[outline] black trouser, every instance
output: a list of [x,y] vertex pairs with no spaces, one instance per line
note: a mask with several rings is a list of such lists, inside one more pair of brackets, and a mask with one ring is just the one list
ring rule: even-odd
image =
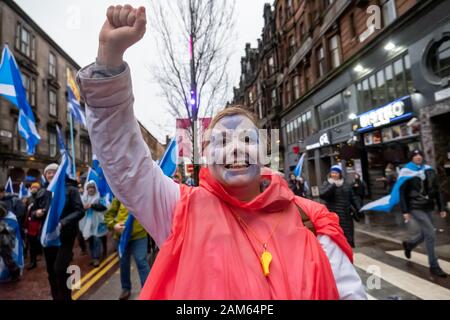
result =
[[107,235],[101,237],[102,245],[103,250],[102,257],[105,258],[107,254]]
[[48,276],[52,297],[55,300],[72,300],[71,295],[71,289],[68,288],[67,281],[70,275],[67,271],[73,257],[73,248],[76,236],[74,233],[73,237],[66,237],[61,240],[61,246],[57,247],[50,247],[44,248],[44,252],[47,268]]
[[79,246],[80,247],[82,252],[86,252],[86,242],[81,232],[78,232],[77,237],[78,242]]
[[30,252],[30,264],[32,264],[36,263],[37,259],[37,255],[39,255],[40,254],[42,249],[39,239],[39,237],[36,237],[28,236],[28,241]]

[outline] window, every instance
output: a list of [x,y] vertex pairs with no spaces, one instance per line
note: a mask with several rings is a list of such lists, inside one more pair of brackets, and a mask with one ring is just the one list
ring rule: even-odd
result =
[[436,47],[432,52],[431,57],[431,66],[432,70],[437,76],[441,78],[450,77],[450,37],[445,37]]
[[18,151],[22,153],[27,153],[27,145],[26,141],[20,134],[18,128],[18,120],[16,119],[15,121],[14,132],[13,151]]
[[408,53],[404,58],[405,66],[405,75],[406,79],[407,93],[410,94],[414,93],[414,89],[415,90],[413,81],[411,73],[411,66],[410,57]]
[[307,136],[309,136],[313,134],[312,121],[312,115],[311,111],[308,111],[306,114],[306,120],[307,132]]
[[404,75],[403,62],[403,61],[404,60],[400,59],[394,62],[394,64],[395,88],[396,86],[396,97],[399,98],[405,95]]
[[339,42],[339,37],[337,34],[330,39],[330,45],[329,43],[330,49],[331,62],[332,68],[337,68],[341,63],[340,57]]
[[312,83],[311,82],[311,70],[310,66],[305,66],[304,70],[305,76],[305,91],[308,91],[311,87]]
[[295,76],[293,80],[293,84],[294,98],[296,100],[300,98],[300,89],[299,76]]
[[396,15],[395,0],[382,0],[381,3],[383,18],[384,26],[388,26],[389,25],[396,19]]
[[325,73],[325,58],[324,51],[323,47],[319,47],[317,51],[317,56],[318,68],[317,73],[318,71],[318,78],[321,78]]
[[23,73],[22,74],[22,81],[26,94],[26,96],[27,100],[31,107],[35,107],[36,105],[36,92],[37,90],[36,85],[37,87],[36,79],[27,75]]
[[286,106],[288,106],[291,102],[291,82],[289,79],[289,81],[285,83],[286,93],[286,100],[285,98]]
[[50,51],[49,56],[49,75],[55,78],[56,78],[57,74],[57,67],[56,56],[52,53]]
[[253,104],[254,100],[253,96],[253,92],[251,91],[250,91],[248,96],[249,98],[249,103],[252,104]]
[[56,92],[52,91],[54,90],[49,90],[49,114],[56,117],[57,115],[57,97]]
[[81,143],[81,159],[83,163],[87,164],[91,162],[90,160],[90,156],[91,152],[90,149],[91,149],[90,145],[86,140],[82,140]]
[[56,157],[57,153],[57,135],[55,131],[51,130],[49,130],[49,153],[50,157]]
[[361,111],[367,111],[371,109],[371,105],[370,100],[371,99],[370,94],[369,85],[369,81],[370,80],[366,79],[362,82],[362,99],[363,105],[362,103],[363,110]]
[[321,129],[325,129],[337,125],[342,122],[346,119],[346,115],[348,108],[342,98],[342,94],[339,93],[322,104],[318,108],[319,117],[320,121]]
[[16,34],[15,43],[16,49],[26,56],[34,60],[35,60],[36,56],[36,40],[34,35],[30,33],[30,31],[26,28],[19,22],[16,26]]
[[377,93],[377,85],[376,76],[375,74],[369,77],[369,82],[371,93],[371,98],[370,102],[371,108],[378,106],[379,104]]
[[294,34],[293,36],[292,34],[289,38],[289,56],[290,58],[293,54],[294,55],[296,47]]
[[393,69],[392,65],[390,63],[385,69],[386,80],[387,92],[387,99],[388,101],[392,101],[396,98],[394,82]]
[[269,57],[268,61],[269,69],[269,75],[273,75],[275,72],[274,58],[272,57],[273,56]]
[[300,42],[303,43],[305,42],[306,38],[306,32],[305,23],[303,22],[301,22],[299,27],[300,29]]
[[271,93],[271,97],[272,107],[275,107],[276,106],[278,101],[277,100],[277,94],[276,89],[273,89]]
[[376,94],[381,105],[382,104],[389,102],[388,101],[386,98],[386,85],[384,75],[384,70],[379,70],[381,71],[378,71],[376,76],[377,78],[377,87]]
[[353,38],[357,37],[356,25],[355,16],[354,12],[353,12],[349,15],[350,31],[351,38]]

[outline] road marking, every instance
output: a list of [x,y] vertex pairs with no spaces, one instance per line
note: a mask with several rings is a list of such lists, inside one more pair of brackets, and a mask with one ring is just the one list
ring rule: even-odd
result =
[[100,267],[95,268],[81,278],[80,282],[80,286],[83,286],[84,283],[98,272],[104,267],[114,258],[117,256],[117,252],[115,252],[109,256],[103,261],[101,263],[99,266]]
[[117,255],[108,265],[103,268],[91,279],[83,286],[82,286],[80,290],[72,294],[72,298],[73,300],[77,300],[89,289],[102,277],[117,263],[119,262],[119,258]]
[[369,267],[376,266],[380,269],[380,274],[381,278],[393,285],[422,299],[429,300],[446,300],[450,299],[450,290],[423,279],[381,262],[361,253],[354,253],[354,265],[364,270],[368,270]]
[[[404,251],[402,250],[399,250],[395,251],[387,251],[386,253],[388,254],[402,259],[408,261],[424,266],[428,268],[429,266],[428,259],[427,255],[413,251],[412,250],[411,259],[407,259],[404,255]],[[444,260],[440,259],[439,264],[443,270],[447,273],[450,273],[450,263]]]
[[355,229],[355,231],[364,234],[369,235],[369,236],[385,240],[396,243],[401,244],[402,244],[402,241],[395,238],[390,237],[367,231],[359,229]]

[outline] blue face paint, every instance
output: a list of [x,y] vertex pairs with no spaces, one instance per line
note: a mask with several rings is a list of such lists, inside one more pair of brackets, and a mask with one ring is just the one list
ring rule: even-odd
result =
[[[250,119],[241,115],[236,115],[223,118],[213,127],[210,141],[209,164],[210,171],[215,178],[224,185],[228,187],[239,186],[244,186],[250,183],[260,175],[261,166],[258,163],[257,155],[258,149],[259,138],[257,129]],[[226,166],[235,163],[247,163],[246,166],[228,168]],[[223,158],[225,159],[217,159],[217,157]]]

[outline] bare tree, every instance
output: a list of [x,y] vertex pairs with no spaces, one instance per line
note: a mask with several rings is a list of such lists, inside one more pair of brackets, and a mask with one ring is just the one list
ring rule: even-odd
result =
[[[235,0],[178,0],[174,1],[153,1],[154,23],[154,35],[159,54],[158,63],[151,68],[154,79],[160,86],[162,96],[167,100],[168,110],[173,117],[195,119],[202,117],[212,116],[217,108],[225,106],[230,93],[230,87],[228,67],[236,38],[235,31]],[[198,113],[193,113],[191,102],[191,90],[194,90],[195,103]],[[194,126],[192,125],[189,133],[193,143]],[[198,181],[197,172],[194,178]]]

